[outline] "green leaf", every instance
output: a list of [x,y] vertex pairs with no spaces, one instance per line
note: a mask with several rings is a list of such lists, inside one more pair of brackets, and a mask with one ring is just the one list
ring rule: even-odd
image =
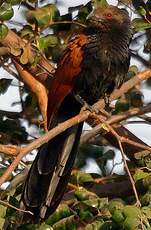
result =
[[101,6],[107,6],[108,4],[107,0],[97,0],[97,3]]
[[[99,230],[120,230],[121,228],[119,228],[119,226],[115,223],[114,222],[109,220],[109,221],[106,221],[105,223],[102,224],[101,229],[99,229]],[[98,229],[97,230],[98,230]]]
[[12,79],[9,79],[4,78],[0,79],[0,94],[4,94],[8,89],[12,81]]
[[77,199],[81,201],[95,198],[99,198],[98,197],[96,194],[89,191],[84,188],[80,187],[82,188],[77,189],[74,194]]
[[123,209],[123,213],[125,217],[136,218],[140,218],[141,214],[141,210],[137,207],[129,205],[126,205]]
[[[10,207],[7,209],[7,211],[6,216],[12,219],[16,219],[16,210]],[[19,208],[19,202],[16,198],[15,196],[10,196],[9,201],[10,204],[14,206]]]
[[135,182],[148,176],[149,176],[149,173],[147,173],[139,169],[137,171],[136,169],[135,175],[134,173],[133,177],[135,181]]
[[62,219],[66,217],[69,217],[71,214],[71,212],[68,206],[64,204],[60,204],[56,211],[51,215],[50,215],[46,221],[45,220],[46,224],[51,225],[55,224],[57,222]]
[[89,206],[83,202],[79,202],[75,204],[73,208],[74,210],[80,218],[80,219],[85,220],[89,220],[94,217],[94,214],[95,216],[98,212],[98,211],[95,207]]
[[140,18],[135,18],[132,22],[132,27],[136,32],[138,31],[147,30],[145,29],[150,29],[151,27],[151,23],[148,22]]
[[37,45],[39,50],[46,52],[44,53],[48,52],[49,47],[54,47],[58,45],[59,41],[58,37],[54,35],[47,35],[49,36],[42,37],[37,40]]
[[137,228],[140,224],[140,220],[138,218],[128,217],[125,219],[123,226],[124,228],[124,230],[135,230],[136,228],[139,229]]
[[28,25],[25,25],[21,31],[20,29],[21,38],[25,38],[26,40],[30,40],[34,38],[35,38],[35,34],[33,30],[32,26]]
[[132,76],[130,77],[132,77],[137,74],[138,74],[139,71],[137,66],[135,65],[131,65],[129,69],[129,70],[128,74]]
[[72,216],[64,218],[56,223],[52,226],[53,228],[53,230],[76,230],[75,216],[73,214]]
[[149,162],[146,158],[145,160],[145,163],[148,168],[151,169],[151,161],[149,159]]
[[125,220],[124,216],[122,212],[122,210],[115,210],[112,216],[112,218],[115,222],[120,223],[124,221]]
[[[33,224],[24,224],[20,225],[17,229],[18,230],[37,230],[38,228],[38,226]],[[11,228],[8,230],[12,230],[15,228]],[[45,230],[46,230],[46,229],[45,228]]]
[[0,21],[4,21],[8,20],[13,17],[14,12],[12,6],[9,4],[5,3],[4,2],[0,8]]
[[72,182],[73,180],[76,184],[80,185],[87,184],[91,184],[95,182],[92,176],[88,173],[86,173],[81,171],[77,171],[73,173],[72,176]]
[[2,24],[0,24],[0,38],[1,40],[5,38],[7,36],[8,32],[8,27],[6,25]]
[[149,220],[151,220],[151,208],[146,206],[147,207],[143,207],[142,206],[141,211]]
[[81,20],[79,21],[85,23],[87,17],[91,12],[93,8],[92,9],[92,5],[91,1],[87,3],[87,4],[80,8],[79,12],[78,13],[78,17],[77,15],[78,20]]
[[120,113],[123,112],[128,111],[129,107],[129,103],[128,100],[124,99],[126,98],[122,98],[118,100],[115,105],[115,110],[114,114]]
[[16,5],[21,3],[23,0],[6,0],[6,2],[12,5]]
[[0,216],[0,229],[4,229],[3,226],[4,228],[5,218],[1,218]]
[[115,210],[122,210],[124,206],[125,203],[124,202],[122,199],[113,199],[109,202],[109,206],[108,207],[110,212],[113,214]]
[[151,201],[151,193],[147,192],[146,194],[141,197],[141,202],[143,206],[145,206],[150,205]]
[[83,203],[87,205],[95,208],[100,209],[107,205],[108,205],[108,198],[91,198],[93,199],[86,200],[81,203]]
[[44,223],[42,224],[41,225],[38,229],[37,227],[37,230],[53,230],[53,228],[51,226]]
[[41,8],[35,9],[37,10],[32,10],[28,11],[27,16],[27,20],[31,23],[35,23],[35,22],[37,23],[39,27],[44,27],[48,26],[51,22],[53,22],[57,19],[58,19],[60,15],[58,10],[54,4],[48,4],[48,5]]
[[146,16],[146,10],[141,6],[139,6],[137,10],[138,13],[142,16]]
[[129,105],[134,107],[138,107],[143,106],[143,95],[141,91],[135,88],[134,87],[131,91],[130,89],[130,92],[126,94],[126,97],[129,102]]
[[7,207],[6,207],[2,205],[0,205],[0,216],[1,218],[5,218],[6,214]]
[[28,2],[32,3],[36,3],[38,1],[36,0],[28,0]]
[[100,221],[97,220],[95,221],[94,221],[90,224],[86,225],[85,230],[99,230],[100,229],[101,230],[101,227],[104,222],[103,220],[98,220]]

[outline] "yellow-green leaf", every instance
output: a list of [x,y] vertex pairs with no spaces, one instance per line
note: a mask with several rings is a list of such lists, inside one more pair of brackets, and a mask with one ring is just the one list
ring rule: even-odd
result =
[[42,37],[37,40],[37,45],[39,49],[43,51],[47,51],[49,47],[55,47],[58,43],[59,41],[57,36],[53,35],[47,35],[49,36]]
[[144,30],[149,29],[151,28],[151,23],[148,22],[143,19],[139,18],[135,18],[132,22],[132,28],[136,31],[140,31]]
[[139,169],[138,169],[133,176],[133,177],[135,181],[136,183],[136,181],[144,178],[148,176],[149,176],[149,174]]
[[32,10],[28,11],[27,16],[27,20],[31,23],[37,23],[39,27],[43,27],[47,26],[52,22],[56,20],[60,15],[58,10],[54,4],[50,4],[41,8],[35,9],[37,10]]
[[56,211],[51,215],[50,215],[46,221],[46,224],[51,225],[55,224],[57,222],[62,219],[71,215],[71,212],[68,206],[64,204],[60,204]]
[[0,21],[3,21],[8,20],[13,16],[14,12],[12,6],[10,4],[4,3],[0,8]]
[[0,205],[0,217],[3,218],[5,217],[6,213],[7,207],[6,207],[2,205]]
[[6,25],[2,24],[0,24],[0,39],[4,39],[7,35],[8,33],[8,29]]
[[107,6],[108,4],[107,0],[97,0],[97,3],[102,6]]
[[12,5],[16,5],[21,3],[23,0],[6,0],[6,2]]

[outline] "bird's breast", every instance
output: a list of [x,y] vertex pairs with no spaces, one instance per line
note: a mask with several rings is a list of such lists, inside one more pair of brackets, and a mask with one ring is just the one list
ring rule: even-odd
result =
[[[84,50],[84,54],[81,71],[80,71],[79,75],[75,78],[75,82],[74,91],[82,97],[87,103],[92,104],[102,97],[103,97],[107,94],[110,94],[113,90],[113,89],[118,87],[123,81],[127,72],[128,66],[128,53],[124,57],[121,55],[123,51],[120,50],[120,48],[110,42],[102,40],[102,42],[94,37],[89,43],[85,45]],[[125,51],[128,52],[128,49]]]

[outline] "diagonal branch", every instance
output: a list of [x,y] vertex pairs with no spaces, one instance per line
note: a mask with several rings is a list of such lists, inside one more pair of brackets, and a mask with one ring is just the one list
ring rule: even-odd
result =
[[[64,131],[70,127],[74,125],[84,121],[90,116],[91,112],[89,111],[83,111],[78,115],[60,124],[56,127],[51,130],[50,131],[26,146],[21,148],[20,152],[16,158],[0,178],[0,185],[2,185],[7,179],[11,173],[13,171],[14,171],[18,164],[21,159],[30,152],[34,149],[38,148],[39,147],[50,140],[51,139]],[[137,75],[122,85],[122,86],[119,90],[115,90],[112,94],[111,96],[111,100],[113,100],[119,97],[125,93],[130,89],[137,84],[142,80],[149,78],[151,75],[151,68],[147,70],[142,72]],[[104,108],[104,101],[103,99],[93,105],[93,109],[95,110],[97,109]],[[139,145],[142,149],[146,149],[151,151],[151,148],[146,145]],[[138,143],[126,139],[126,138],[121,140],[127,141],[131,144],[133,145],[133,144],[137,145]]]
[[86,120],[90,113],[89,111],[85,111],[84,114],[85,116],[80,117],[80,115],[78,115],[60,124],[56,127],[49,131],[39,138],[35,140],[31,143],[26,146],[21,148],[20,152],[15,159],[7,169],[4,174],[0,177],[0,185],[2,185],[7,179],[11,173],[13,171],[14,171],[21,159],[30,152],[34,149],[38,148],[42,145],[47,142],[51,139],[64,131],[68,128],[85,120]]
[[[118,123],[122,121],[135,116],[144,114],[150,112],[151,112],[151,103],[147,105],[139,108],[135,108],[121,114],[111,116],[106,122],[111,125],[112,124],[114,124],[118,122]],[[98,125],[97,125],[91,130],[87,133],[82,135],[81,140],[80,139],[81,144],[84,144],[85,143],[95,135],[100,134],[100,133],[102,129],[102,128],[99,123]]]

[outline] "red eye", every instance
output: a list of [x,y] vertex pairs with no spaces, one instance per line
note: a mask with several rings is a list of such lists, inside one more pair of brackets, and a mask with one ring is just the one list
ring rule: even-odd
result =
[[107,19],[112,19],[112,14],[110,13],[108,13],[105,15]]

